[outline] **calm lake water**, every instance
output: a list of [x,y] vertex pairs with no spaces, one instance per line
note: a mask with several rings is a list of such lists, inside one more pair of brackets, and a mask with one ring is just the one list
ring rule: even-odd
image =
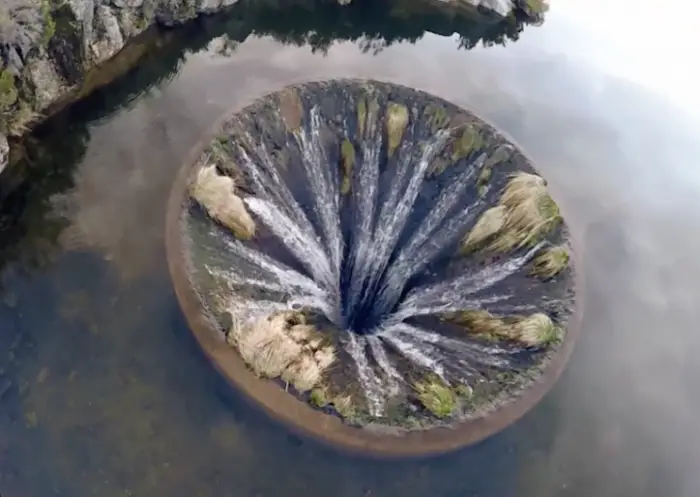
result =
[[[700,148],[692,139],[698,124],[653,93],[586,59],[599,36],[591,30],[575,31],[568,3],[555,4],[543,26],[527,26],[516,43],[465,50],[457,38],[427,33],[414,43],[338,42],[329,47],[287,44],[268,36],[257,36],[237,17],[225,25],[242,33],[241,40],[191,52],[182,60],[164,55],[125,82],[107,89],[37,131],[28,144],[30,186],[13,191],[5,202],[0,235],[0,493],[3,497],[92,496],[192,497],[197,496],[274,497],[278,496],[615,497],[697,496],[700,480],[694,468],[700,459],[698,333],[700,172],[692,164]],[[293,82],[344,76],[376,78],[416,87],[470,108],[508,133],[531,155],[547,180],[580,244],[586,288],[583,333],[566,373],[541,404],[513,426],[480,444],[457,453],[424,461],[383,462],[352,458],[293,435],[248,404],[215,374],[194,343],[175,300],[164,258],[164,209],[170,186],[188,151],[223,112]],[[202,47],[223,28],[214,22],[208,27],[184,32],[190,46]],[[302,15],[297,18],[302,33],[310,21]]]

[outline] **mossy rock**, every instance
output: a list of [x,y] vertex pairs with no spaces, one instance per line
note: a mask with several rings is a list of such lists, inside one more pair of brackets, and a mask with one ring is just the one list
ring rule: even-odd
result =
[[565,245],[547,248],[534,259],[531,267],[530,274],[545,280],[552,278],[568,267],[570,258],[568,249]]

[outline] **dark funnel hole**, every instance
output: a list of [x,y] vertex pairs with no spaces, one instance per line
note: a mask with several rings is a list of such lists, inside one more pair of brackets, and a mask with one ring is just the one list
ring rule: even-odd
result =
[[383,278],[379,278],[375,285],[370,285],[365,281],[359,291],[359,295],[353,300],[352,289],[350,283],[353,277],[352,271],[346,269],[343,274],[340,290],[341,302],[341,321],[340,326],[359,335],[371,335],[376,332],[377,327],[387,316],[393,312],[396,306],[395,302],[400,301],[400,295],[389,299],[379,299],[379,291]]

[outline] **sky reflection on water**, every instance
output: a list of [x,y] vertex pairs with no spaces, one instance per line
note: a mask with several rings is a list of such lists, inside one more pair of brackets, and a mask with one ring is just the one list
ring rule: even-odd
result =
[[[269,38],[248,38],[229,58],[207,52],[191,55],[173,81],[150,91],[118,113],[91,126],[87,152],[72,174],[73,185],[50,200],[71,222],[49,262],[27,277],[16,263],[3,272],[4,304],[0,304],[1,344],[22,335],[11,370],[12,388],[0,399],[0,493],[25,496],[150,495],[168,497],[202,495],[481,496],[696,496],[700,485],[693,466],[700,458],[695,440],[700,439],[698,366],[692,354],[697,347],[700,230],[700,179],[692,161],[699,154],[692,104],[684,115],[665,102],[685,103],[681,88],[633,67],[622,69],[591,54],[605,53],[614,18],[594,29],[572,1],[560,1],[543,27],[526,29],[519,42],[503,47],[457,51],[456,40],[429,34],[417,43],[392,45],[373,57],[353,43],[336,43],[324,57],[306,47],[284,46]],[[421,88],[470,108],[501,127],[529,152],[544,174],[581,244],[586,287],[583,337],[562,380],[537,408],[501,434],[462,452],[425,462],[372,463],[344,456],[297,437],[261,416],[219,380],[194,346],[175,302],[162,255],[164,204],[172,179],[187,152],[221,113],[291,82],[340,76],[373,77]],[[657,50],[651,64],[669,64],[668,74],[683,74],[681,54],[672,58]],[[610,52],[610,61],[638,46],[626,41]],[[638,26],[624,35],[631,38],[647,33]],[[627,14],[623,9],[610,8],[609,16]]]

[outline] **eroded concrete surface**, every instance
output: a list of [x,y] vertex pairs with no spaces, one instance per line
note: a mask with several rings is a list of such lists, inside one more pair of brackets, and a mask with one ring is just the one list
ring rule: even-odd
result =
[[[682,158],[697,157],[697,146],[685,138],[691,125],[656,102],[653,95],[562,55],[565,45],[552,43],[563,31],[545,27],[512,47],[458,52],[453,40],[428,35],[416,45],[399,45],[373,56],[348,43],[333,47],[326,57],[264,39],[248,39],[229,57],[195,54],[171,83],[148,93],[119,114],[93,126],[87,154],[74,172],[75,186],[55,201],[74,223],[62,236],[64,245],[41,270],[25,275],[12,265],[3,273],[4,301],[0,306],[3,344],[21,336],[5,366],[7,389],[0,389],[0,492],[9,496],[238,496],[427,496],[696,496],[700,482],[692,467],[700,460],[697,346],[699,254],[700,178]],[[180,316],[163,259],[163,213],[170,183],[189,149],[224,110],[292,82],[336,76],[367,76],[415,86],[469,107],[503,128],[534,157],[581,244],[586,283],[583,337],[562,380],[538,407],[511,428],[475,447],[431,461],[376,463],[347,458],[290,434],[247,405],[218,378],[198,352]]]

